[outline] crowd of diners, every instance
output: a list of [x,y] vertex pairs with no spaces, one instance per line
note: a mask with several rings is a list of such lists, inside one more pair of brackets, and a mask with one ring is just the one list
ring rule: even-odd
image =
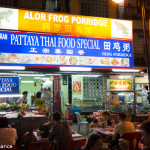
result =
[[[124,112],[119,112],[118,116],[119,122],[118,124],[115,124],[114,120],[110,120],[110,116],[109,112],[105,111],[104,111],[101,116],[96,118],[92,121],[90,125],[90,129],[93,128],[101,127],[105,128],[107,126],[114,128],[114,133],[111,140],[110,140],[108,144],[109,146],[107,149],[124,150],[128,150],[129,146],[128,142],[122,139],[120,140],[123,134],[128,133],[136,132],[135,125],[131,122],[126,121],[126,113]],[[61,119],[61,115],[59,112],[55,112],[49,117],[49,122],[44,125],[50,126],[49,127],[49,135],[48,139],[50,144],[57,143],[59,146],[59,150],[67,150],[69,143],[73,140],[72,136],[72,132],[75,132],[70,129],[70,125],[68,121],[64,121]],[[17,136],[17,130],[8,125],[8,119],[5,117],[0,117],[0,145],[15,145],[18,137]],[[104,150],[103,145],[103,136],[98,133],[90,133],[84,149],[81,150]],[[145,150],[150,150],[150,120],[145,120],[141,125],[140,127],[142,136],[141,141],[142,141],[144,145],[142,149]],[[75,150],[79,150],[81,149],[77,149]]]

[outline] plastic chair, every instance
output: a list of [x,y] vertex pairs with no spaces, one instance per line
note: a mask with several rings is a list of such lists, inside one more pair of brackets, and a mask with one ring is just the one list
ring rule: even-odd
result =
[[20,143],[19,144],[19,148],[18,146],[19,150],[21,150],[25,149],[25,145],[27,142],[27,138],[29,134],[29,132],[26,132],[21,139]]
[[28,144],[28,150],[51,150],[54,146],[55,145],[50,145],[50,143],[48,142],[43,141],[41,142],[33,142]]
[[135,126],[136,130],[138,126],[142,124],[141,122],[133,122],[133,125]]
[[71,142],[68,146],[68,149],[66,150],[74,150],[76,148],[82,148],[84,145],[85,147],[86,139],[79,139],[81,140],[76,140]]
[[[123,140],[128,140],[129,144],[129,150],[133,150],[138,149],[138,144],[142,136],[142,134],[138,132],[134,132],[132,133],[128,133],[124,134],[121,138],[125,139]],[[136,139],[136,145],[134,148],[134,139]]]
[[84,119],[86,118],[83,118],[83,119],[79,116],[81,115],[77,112],[75,112],[77,119],[78,127],[78,131],[80,134],[80,126],[82,125],[86,125],[87,135],[89,132],[89,126],[88,122],[83,120]]

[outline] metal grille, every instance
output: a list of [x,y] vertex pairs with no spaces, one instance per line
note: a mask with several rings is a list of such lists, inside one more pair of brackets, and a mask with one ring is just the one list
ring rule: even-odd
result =
[[84,98],[106,98],[107,78],[106,76],[101,76],[99,77],[83,77],[83,94]]
[[91,16],[106,17],[108,17],[108,7],[107,0],[81,0],[81,13],[82,15]]

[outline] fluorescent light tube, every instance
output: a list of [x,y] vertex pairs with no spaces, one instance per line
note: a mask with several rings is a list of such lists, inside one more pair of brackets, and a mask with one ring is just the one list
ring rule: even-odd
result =
[[8,75],[12,76],[13,75],[17,75],[17,73],[0,73],[0,75]]
[[31,76],[35,77],[40,76],[38,77],[42,76],[46,76],[43,74],[18,74],[18,76]]
[[89,77],[98,77],[103,75],[76,75],[76,76]]
[[91,71],[92,69],[93,68],[89,68],[77,67],[60,67],[60,71]]
[[41,77],[34,77],[34,79],[41,79]]
[[139,72],[139,70],[135,70],[131,69],[133,70],[121,69],[112,69],[113,72]]
[[125,93],[118,93],[118,95],[123,96],[121,95],[125,95]]
[[120,3],[124,1],[125,0],[111,0],[116,3]]
[[21,81],[21,83],[34,83],[34,81]]
[[25,66],[0,66],[0,70],[25,70]]
[[12,94],[10,95],[0,95],[0,98],[7,97],[21,97],[23,95],[21,94]]
[[44,74],[48,76],[48,75],[51,76],[55,76],[60,75],[62,74]]
[[50,80],[50,78],[40,78],[43,80]]

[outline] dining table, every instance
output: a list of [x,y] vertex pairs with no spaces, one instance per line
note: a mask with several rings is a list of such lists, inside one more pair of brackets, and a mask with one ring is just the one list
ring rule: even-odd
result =
[[[32,134],[32,141],[35,142],[48,141],[48,138],[45,138],[41,137],[41,135],[36,131],[35,130]],[[75,133],[73,134],[72,135],[73,141],[84,139],[85,139],[81,134]]]
[[[102,128],[98,127],[100,128],[91,128],[92,132],[95,133],[99,133],[105,136],[113,136],[114,132],[114,128]],[[137,129],[136,128],[136,132],[141,132],[141,130]]]

